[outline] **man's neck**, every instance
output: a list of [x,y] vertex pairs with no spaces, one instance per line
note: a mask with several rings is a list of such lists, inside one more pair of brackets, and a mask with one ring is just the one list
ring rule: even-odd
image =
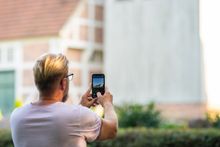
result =
[[54,95],[48,96],[42,95],[40,94],[39,100],[33,104],[44,105],[52,104],[57,102],[61,102],[61,101],[60,97],[62,97],[58,95]]
[[40,99],[37,103],[41,105],[45,105],[54,103],[59,102],[61,101],[56,100],[52,100],[54,99],[50,100]]

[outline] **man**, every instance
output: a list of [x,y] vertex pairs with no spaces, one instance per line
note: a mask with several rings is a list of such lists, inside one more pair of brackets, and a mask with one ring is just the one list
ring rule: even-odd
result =
[[[63,54],[46,54],[39,58],[36,62],[33,69],[35,84],[39,92],[39,99],[38,101],[24,106],[13,111],[10,122],[12,134],[12,137],[15,147],[85,147],[87,142],[91,142],[95,140],[104,140],[114,138],[116,135],[118,122],[117,117],[112,104],[112,96],[108,91],[103,95],[97,93],[98,98],[94,99],[90,95],[91,88],[83,95],[81,100],[80,105],[72,105],[64,103],[67,99],[69,86],[69,79],[73,74],[68,74],[68,60]],[[102,105],[104,109],[104,119],[101,118],[88,108],[95,104],[98,103]]]

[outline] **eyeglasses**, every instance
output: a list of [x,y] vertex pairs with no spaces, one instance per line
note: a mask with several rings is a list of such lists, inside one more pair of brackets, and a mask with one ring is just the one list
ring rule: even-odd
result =
[[70,81],[73,79],[73,75],[75,74],[72,73],[70,74],[69,74],[64,78],[68,78],[69,82]]

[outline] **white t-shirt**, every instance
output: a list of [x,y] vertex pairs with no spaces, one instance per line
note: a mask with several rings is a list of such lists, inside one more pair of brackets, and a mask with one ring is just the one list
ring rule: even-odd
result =
[[15,109],[11,115],[10,124],[11,125],[12,137],[15,147],[86,147],[86,141],[90,142],[95,140],[99,134],[101,126],[101,120],[99,116],[88,108],[78,105],[71,105],[60,102],[58,102],[48,105],[39,105],[29,104],[24,106],[20,108]]

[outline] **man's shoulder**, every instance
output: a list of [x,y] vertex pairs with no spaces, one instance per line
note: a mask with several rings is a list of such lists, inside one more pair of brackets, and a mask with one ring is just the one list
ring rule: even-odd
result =
[[18,107],[13,110],[11,115],[18,113],[21,111],[23,111],[27,109],[28,109],[28,108],[30,104],[26,104],[26,105],[19,107]]
[[26,104],[26,105],[16,108],[13,110],[10,116],[10,120],[17,120],[19,117],[20,119],[20,117],[23,113],[23,112],[27,110],[29,106],[29,104]]

